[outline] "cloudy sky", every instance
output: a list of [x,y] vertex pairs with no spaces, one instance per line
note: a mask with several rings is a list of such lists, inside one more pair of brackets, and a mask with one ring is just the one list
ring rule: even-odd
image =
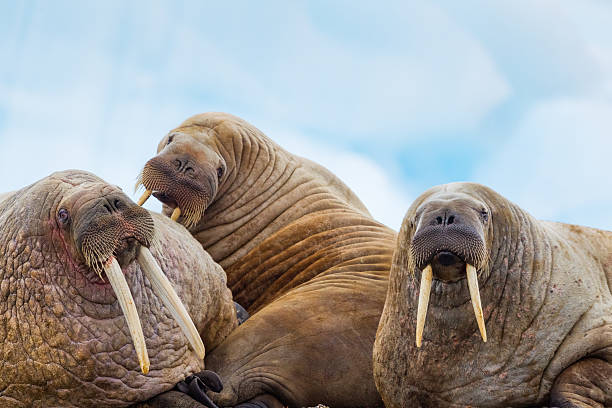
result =
[[179,2],[132,1],[76,2],[17,1],[0,3],[0,191],[15,190],[60,169],[77,168],[89,170],[132,194],[135,177],[146,160],[153,155],[159,138],[190,115],[207,111],[225,111],[243,117],[290,151],[320,162],[342,178],[368,206],[375,217],[397,230],[411,201],[430,186],[453,181],[474,181],[487,184],[538,217],[612,230],[612,3],[604,0],[556,1],[459,1],[336,2],[320,1],[286,2]]

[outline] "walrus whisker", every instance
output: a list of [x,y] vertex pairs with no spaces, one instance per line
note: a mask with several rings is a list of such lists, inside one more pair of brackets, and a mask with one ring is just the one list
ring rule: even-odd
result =
[[486,330],[480,296],[479,291],[478,283],[477,274],[476,268],[470,264],[466,264],[466,271],[468,284],[471,300],[478,325],[483,341],[486,342],[487,338]]
[[418,303],[416,333],[416,346],[420,348],[422,343],[422,337],[428,306],[433,276],[432,268],[429,263],[422,272]]
[[139,362],[142,373],[147,375],[150,364],[144,336],[136,307],[127,282],[119,264],[115,258],[111,257],[104,265],[104,269],[111,285],[116,295],[126,320]]
[[180,299],[174,290],[170,282],[155,260],[149,249],[145,247],[141,247],[138,257],[138,261],[143,272],[150,282],[154,290],[171,313],[186,337],[189,341],[198,358],[203,359],[205,354],[205,349],[200,336],[194,324]]
[[139,199],[137,203],[140,207],[141,206],[148,200],[152,193],[152,190],[146,189],[145,191]]

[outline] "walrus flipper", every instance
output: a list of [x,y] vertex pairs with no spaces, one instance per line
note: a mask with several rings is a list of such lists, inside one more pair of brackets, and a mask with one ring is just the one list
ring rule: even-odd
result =
[[220,392],[223,388],[221,380],[217,374],[209,370],[206,370],[189,376],[175,386],[175,389],[161,394],[146,402],[142,407],[153,408],[165,408],[169,407],[180,408],[220,408],[205,394],[209,391],[216,392]]
[[192,398],[199,403],[208,408],[219,408],[210,398],[207,394],[208,391],[217,392],[222,391],[223,387],[220,377],[215,373],[209,370],[205,370],[201,372],[187,377],[176,385],[176,389]]
[[557,379],[551,391],[551,395],[550,406],[566,408],[583,407],[607,407],[612,406],[612,364],[604,360],[597,358],[588,358],[577,362],[565,369]]

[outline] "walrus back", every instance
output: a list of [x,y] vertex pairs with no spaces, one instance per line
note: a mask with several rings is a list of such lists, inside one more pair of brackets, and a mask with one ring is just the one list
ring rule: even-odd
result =
[[600,270],[596,268],[591,271],[594,273],[602,273],[607,284],[608,294],[612,294],[612,231],[577,225],[557,222],[549,222],[545,221],[541,223],[554,231],[566,242],[571,243],[573,247],[578,248],[580,253],[574,256],[582,256],[591,258],[602,267]]
[[332,194],[336,195],[340,200],[344,201],[357,211],[372,219],[372,217],[366,206],[363,203],[351,189],[335,175],[325,167],[308,159],[304,158],[300,156],[294,155],[297,159],[303,162],[304,167],[308,168],[311,173],[319,177],[327,186]]
[[1,203],[10,196],[14,194],[14,192],[7,192],[5,193],[0,193],[0,203]]
[[306,283],[310,284],[315,279],[332,280],[331,274],[350,274],[353,280],[360,278],[379,280],[383,280],[385,289],[396,237],[396,232],[356,211],[345,209],[329,209],[308,214],[281,229],[270,236],[253,250],[227,269],[228,283],[237,302],[246,305],[253,312],[290,290]]

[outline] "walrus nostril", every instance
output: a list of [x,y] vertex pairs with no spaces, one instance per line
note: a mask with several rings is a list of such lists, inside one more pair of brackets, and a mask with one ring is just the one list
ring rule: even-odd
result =
[[453,223],[455,218],[454,216],[450,216],[448,219],[447,224],[451,224]]
[[440,225],[441,225],[443,221],[442,217],[438,216],[436,219],[437,224]]
[[121,212],[129,207],[125,200],[123,200],[120,196],[112,195],[100,200],[100,205],[105,209],[108,214],[112,214],[116,212]]

